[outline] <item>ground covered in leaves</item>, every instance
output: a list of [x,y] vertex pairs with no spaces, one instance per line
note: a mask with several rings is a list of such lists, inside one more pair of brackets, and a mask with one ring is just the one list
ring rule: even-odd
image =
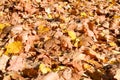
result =
[[0,0],[0,80],[120,80],[120,0]]

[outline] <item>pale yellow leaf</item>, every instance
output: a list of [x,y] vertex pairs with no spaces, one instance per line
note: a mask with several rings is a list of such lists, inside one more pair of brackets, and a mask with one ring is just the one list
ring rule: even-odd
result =
[[45,74],[51,71],[51,69],[44,64],[42,62],[39,66],[39,70],[43,73],[41,74]]
[[115,42],[110,42],[109,45],[113,47],[117,46]]
[[85,12],[81,12],[80,14],[82,17],[86,17],[87,15]]
[[76,33],[73,31],[68,31],[68,34],[71,39],[71,40],[75,40],[76,38]]
[[78,47],[78,44],[80,40],[77,38],[75,41],[74,46],[77,47]]

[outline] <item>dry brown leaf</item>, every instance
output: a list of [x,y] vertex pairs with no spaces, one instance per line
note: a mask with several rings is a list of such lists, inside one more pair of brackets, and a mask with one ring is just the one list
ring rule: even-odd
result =
[[67,69],[63,72],[63,76],[66,80],[70,80],[72,76],[72,70],[68,68],[69,69]]
[[16,72],[10,72],[10,74],[11,78],[17,80],[17,79],[20,80],[25,80],[21,75]]
[[2,79],[5,80],[11,80],[11,79],[10,75],[6,76]]
[[7,56],[3,54],[0,58],[0,69],[1,71],[5,71],[6,66],[8,61],[10,57]]
[[116,78],[118,80],[120,80],[120,70],[119,68],[116,72],[115,76],[113,77]]
[[54,72],[50,72],[52,73],[49,73],[45,76],[44,76],[42,80],[59,80],[59,76],[58,73]]
[[23,30],[22,26],[24,25],[18,25],[14,27],[11,29],[12,34],[16,35],[14,34],[20,34]]
[[10,70],[15,71],[19,71],[20,69],[20,71],[24,69],[25,67],[25,63],[24,58],[23,58],[20,56],[12,56],[12,59],[11,59],[9,64],[11,65],[7,68],[8,71],[12,71]]
[[71,39],[70,38],[65,36],[61,36],[60,39],[61,37],[61,44],[63,48],[65,47],[66,49],[67,47],[71,49],[73,46],[71,42]]

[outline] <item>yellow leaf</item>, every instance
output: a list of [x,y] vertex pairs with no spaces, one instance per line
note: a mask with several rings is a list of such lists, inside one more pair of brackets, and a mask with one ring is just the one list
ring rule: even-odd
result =
[[90,71],[92,73],[95,71],[93,66],[89,64],[85,63],[84,63],[83,67],[85,68],[83,69]]
[[37,18],[43,18],[43,16],[42,15],[38,15]]
[[0,12],[0,16],[3,16],[3,12],[1,10]]
[[51,71],[52,70],[48,67],[44,65],[46,64],[41,63],[39,66],[39,70],[43,73],[41,74],[45,74]]
[[78,44],[80,40],[77,38],[75,41],[74,46],[77,47],[78,47]]
[[116,58],[113,58],[109,60],[108,63],[111,64],[115,64],[117,62]]
[[62,70],[66,68],[66,66],[58,66],[58,67],[53,69],[53,71],[56,71],[54,72]]
[[103,66],[102,65],[96,61],[94,60],[87,60],[87,62],[95,66],[97,67],[95,68],[99,68]]
[[66,25],[62,23],[60,25],[61,30],[62,29],[66,29]]
[[115,54],[120,54],[120,52],[115,50],[112,50],[112,53]]
[[71,40],[75,40],[76,38],[76,33],[73,31],[68,31],[68,35],[70,36]]
[[109,45],[113,47],[117,46],[115,42],[110,42]]
[[0,23],[0,31],[5,28],[5,24]]
[[88,64],[84,64],[83,68],[84,66],[84,69],[90,69],[91,67],[92,66]]
[[50,30],[48,29],[50,28],[46,27],[42,26],[44,25],[40,25],[38,28],[38,33],[44,33]]
[[114,18],[120,18],[120,15],[114,15]]
[[6,50],[5,54],[18,54],[22,48],[22,43],[20,41],[17,41],[10,43],[6,46],[5,45]]
[[86,17],[87,16],[85,12],[81,12],[80,14],[82,17]]
[[51,19],[53,18],[51,14],[48,14],[48,18]]
[[97,47],[97,45],[92,45],[91,49],[92,48],[94,51]]

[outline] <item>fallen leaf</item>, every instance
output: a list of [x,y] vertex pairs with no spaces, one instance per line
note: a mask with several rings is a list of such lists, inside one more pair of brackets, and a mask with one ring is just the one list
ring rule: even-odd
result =
[[10,77],[15,80],[18,80],[16,79],[21,80],[26,80],[26,79],[22,77],[19,73],[15,72],[10,72]]
[[0,23],[0,31],[1,31],[5,28],[5,24]]
[[84,69],[90,71],[92,73],[95,71],[93,66],[89,65],[90,64],[85,63],[83,66]]
[[10,43],[5,46],[6,50],[5,54],[9,55],[10,54],[18,54],[22,48],[22,43],[19,41],[15,41],[11,43]]
[[11,32],[14,34],[20,34],[23,30],[22,25],[18,25],[14,27],[11,29]]
[[9,71],[20,71],[24,69],[25,67],[25,59],[20,56],[12,56],[12,57],[9,64],[11,65],[6,69]]
[[73,31],[68,31],[68,35],[70,36],[71,40],[75,40],[76,38],[76,33]]
[[72,74],[72,70],[68,68],[69,69],[67,69],[63,72],[63,76],[65,79],[66,80],[71,80]]
[[3,54],[0,58],[0,69],[1,71],[5,71],[6,66],[8,61],[10,57],[7,56]]
[[78,44],[80,40],[78,39],[80,38],[76,38],[74,45],[76,47],[78,47]]
[[103,67],[101,66],[103,65],[94,60],[87,60],[87,62],[93,65],[97,68]]
[[44,33],[49,31],[49,28],[42,25],[41,24],[38,28],[38,33]]
[[41,74],[45,74],[51,71],[51,69],[44,64],[42,62],[39,66],[39,70],[43,73]]
[[86,17],[87,15],[85,12],[81,12],[80,14],[82,17]]
[[66,66],[58,66],[52,70],[54,71],[54,72],[62,70],[66,68]]
[[118,80],[120,80],[120,70],[119,68],[116,72],[115,76],[113,77],[116,78]]
[[44,77],[43,78],[42,80],[59,80],[59,76],[58,73],[54,72],[52,72],[48,74]]
[[28,69],[24,69],[23,72],[23,76],[34,77],[36,77],[38,74],[37,70],[32,68]]
[[120,51],[112,50],[112,53],[115,54],[120,54]]
[[115,42],[110,42],[109,45],[113,47],[117,46]]

